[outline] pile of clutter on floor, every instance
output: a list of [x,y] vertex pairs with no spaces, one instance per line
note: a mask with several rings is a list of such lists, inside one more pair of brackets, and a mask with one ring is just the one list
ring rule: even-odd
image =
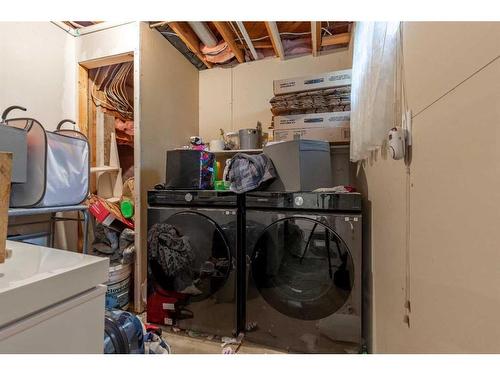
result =
[[97,222],[94,228],[94,239],[91,250],[92,255],[108,257],[110,260],[110,264],[130,264],[134,262],[135,256],[135,244],[134,246],[135,232],[133,195],[132,191],[131,196],[127,195],[122,196],[118,203],[114,203],[96,195],[91,194],[86,202],[89,208],[90,213],[94,216]]
[[237,337],[223,337],[221,347],[222,345],[222,354],[237,354],[238,351],[241,346],[244,337],[244,333],[240,333]]
[[240,333],[237,337],[222,336],[222,337],[211,334],[204,333],[192,330],[186,330],[184,331],[176,327],[171,327],[171,332],[178,334],[184,334],[191,338],[205,339],[211,341],[221,341],[221,354],[237,354],[243,342],[244,337],[244,333]]
[[[146,314],[136,315],[129,312],[116,309],[107,309],[105,316],[105,326],[104,349],[104,354],[172,354],[173,352],[171,347],[163,336],[163,330],[158,326],[146,323]],[[205,339],[212,341],[220,341],[221,354],[237,354],[244,340],[244,333],[240,333],[237,337],[218,336],[199,332],[192,330],[182,330],[176,327],[170,327],[170,332],[194,338]],[[256,328],[256,323],[251,323],[246,328],[252,330]]]
[[[220,342],[221,350],[221,354],[237,354],[243,342],[245,335],[242,331],[236,337],[224,336],[219,336],[212,334],[197,331],[189,329],[183,330],[174,326],[170,326],[170,332],[181,335],[185,335],[191,338],[203,339],[215,342]],[[257,329],[257,322],[249,322],[246,327],[247,332]]]

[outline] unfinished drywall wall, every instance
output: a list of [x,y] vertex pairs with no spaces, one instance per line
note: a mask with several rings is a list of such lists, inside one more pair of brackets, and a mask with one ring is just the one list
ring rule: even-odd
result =
[[96,31],[92,33],[79,36],[75,38],[76,42],[76,58],[79,63],[108,57],[125,53],[137,51],[139,44],[139,22],[130,22],[104,30]]
[[[413,158],[408,179],[403,162],[388,160],[381,155],[369,162],[358,182],[366,193],[366,218],[370,225],[366,239],[371,244],[373,279],[373,351],[378,352],[461,352],[500,352],[500,327],[497,322],[497,312],[500,307],[500,255],[498,251],[500,214],[498,209],[500,176],[500,108],[500,47],[497,41],[500,34],[500,23],[404,23],[404,58],[408,101],[413,113]],[[411,308],[409,328],[403,321],[405,311],[406,265],[405,249],[407,224],[409,224],[410,265],[409,280]],[[469,77],[467,81],[453,88]]]
[[261,121],[265,130],[270,125],[272,116],[269,101],[273,96],[273,80],[281,79],[350,68],[352,60],[352,51],[348,49],[344,49],[317,57],[310,55],[288,59],[283,61],[277,58],[270,58],[238,65],[231,68],[216,68],[200,71],[199,109],[200,123],[200,134],[205,141],[218,138],[220,127],[227,131],[255,127],[257,121]]
[[[0,49],[2,53],[0,75],[1,88],[0,93],[0,111],[13,104],[26,107],[28,111],[21,115],[37,118],[47,130],[54,130],[60,120],[67,118],[74,119],[75,115],[75,96],[76,78],[74,72],[74,54],[75,49],[74,38],[55,25],[49,22],[0,22]],[[23,112],[16,112],[11,115],[19,115]]]
[[[0,48],[2,55],[0,66],[0,80],[2,87],[0,91],[0,111],[11,105],[20,105],[27,108],[27,112],[15,111],[10,116],[26,116],[35,118],[40,121],[46,130],[54,130],[59,122],[64,119],[75,119],[75,92],[76,88],[75,63],[75,42],[73,37],[55,25],[49,22],[0,22]],[[60,221],[56,226],[56,247],[66,249],[76,250],[76,224],[68,222],[64,224]],[[33,233],[48,230],[48,226],[24,226],[19,224],[31,220],[42,220],[47,218],[42,216],[26,220],[20,219],[10,220],[11,225],[10,233]]]
[[142,237],[142,258],[141,267],[143,280],[146,276],[146,236],[147,190],[153,188],[157,184],[165,181],[165,171],[166,151],[187,144],[191,135],[198,134],[198,70],[158,32],[149,28],[148,24],[141,22],[140,33],[140,61],[139,65],[140,73],[140,107],[139,112],[140,132],[135,135],[140,137],[140,187],[141,209],[140,221],[136,222],[136,226],[140,226]]
[[[142,169],[141,136],[142,130],[140,117],[142,102],[140,98],[142,77],[140,73],[141,69],[140,31],[141,27],[141,22],[131,22],[76,37],[76,62],[86,67],[91,66],[95,67],[104,64],[116,63],[115,58],[120,55],[133,55],[134,67],[134,164],[135,189],[136,193],[142,191],[141,186]],[[141,206],[141,196],[136,196],[135,205],[135,210],[141,214],[135,214],[136,236],[135,243],[138,256],[134,265],[134,307],[136,311],[142,311],[141,292],[141,285],[145,274],[140,271],[145,268],[146,251],[141,244],[146,232],[140,230],[141,224],[146,222],[146,211]]]

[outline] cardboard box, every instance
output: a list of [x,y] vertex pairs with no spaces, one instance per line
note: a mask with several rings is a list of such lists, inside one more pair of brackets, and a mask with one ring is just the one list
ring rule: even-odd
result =
[[95,217],[98,222],[109,228],[120,232],[127,227],[134,230],[134,222],[128,219],[124,218],[117,206],[104,200],[104,199],[94,195],[91,195],[87,200],[87,204],[89,208],[89,212]]
[[315,90],[350,85],[351,83],[351,69],[337,71],[314,75],[273,81],[273,90],[275,95],[287,94],[297,92]]
[[344,112],[336,112],[318,113],[294,115],[276,116],[273,118],[274,124],[274,129],[279,130],[301,129],[336,127],[350,127],[350,111]]
[[331,127],[315,128],[290,129],[288,130],[274,130],[274,141],[287,141],[304,139],[313,140],[322,140],[333,143],[342,142],[350,142],[350,128],[343,126],[338,127],[332,126]]

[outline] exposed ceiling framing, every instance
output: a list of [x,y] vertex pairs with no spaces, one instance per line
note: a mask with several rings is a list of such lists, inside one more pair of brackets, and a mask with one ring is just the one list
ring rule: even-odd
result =
[[194,54],[205,64],[207,68],[211,68],[212,64],[206,60],[200,50],[200,42],[197,36],[191,28],[187,22],[169,22],[168,24],[170,27],[179,37]]
[[213,24],[221,36],[223,40],[227,43],[233,52],[237,59],[239,63],[245,63],[244,54],[241,48],[237,44],[234,37],[233,33],[226,22],[213,22]]
[[285,54],[283,48],[281,38],[276,22],[265,22],[265,26],[268,34],[270,38],[275,54],[278,57],[282,60],[285,58]]
[[348,44],[350,40],[352,34],[348,33],[342,33],[340,34],[324,36],[321,41],[321,45],[322,47],[327,46],[331,46],[343,44]]
[[318,56],[321,48],[322,43],[321,28],[321,22],[317,22],[313,21],[312,23],[311,21],[311,30],[312,48],[312,52],[313,56]]
[[236,21],[236,23],[240,32],[244,39],[249,49],[254,60],[258,60],[259,58],[252,41],[242,21]]
[[[195,32],[187,22],[160,21],[150,23],[150,27],[156,29],[161,33],[198,68],[205,69],[217,66],[238,64],[274,56],[282,60],[296,56],[307,54],[318,56],[338,49],[347,48],[351,40],[351,29],[353,22],[319,21],[290,21],[282,22],[224,21],[204,22],[205,35]],[[201,41],[207,33],[216,38],[218,42],[216,47],[203,45]]]

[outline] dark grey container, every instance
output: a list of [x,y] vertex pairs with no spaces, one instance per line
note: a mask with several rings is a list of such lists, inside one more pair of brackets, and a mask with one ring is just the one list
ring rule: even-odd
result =
[[239,129],[239,148],[242,150],[253,149],[257,149],[261,148],[262,142],[262,131],[258,129],[252,128],[246,129]]
[[275,167],[278,177],[267,187],[266,191],[284,191],[288,192],[307,191],[311,191],[320,188],[332,187],[332,169],[330,153],[330,144],[324,141],[308,140],[296,140],[292,141],[282,142],[265,147],[263,151],[272,161]]
[[23,183],[27,181],[27,134],[25,130],[0,124],[0,152],[8,152],[13,154],[12,173],[11,181],[14,183]]
[[331,158],[333,186],[346,185],[352,185],[351,180],[351,174],[355,169],[356,165],[350,162],[350,145],[336,145],[331,147]]

